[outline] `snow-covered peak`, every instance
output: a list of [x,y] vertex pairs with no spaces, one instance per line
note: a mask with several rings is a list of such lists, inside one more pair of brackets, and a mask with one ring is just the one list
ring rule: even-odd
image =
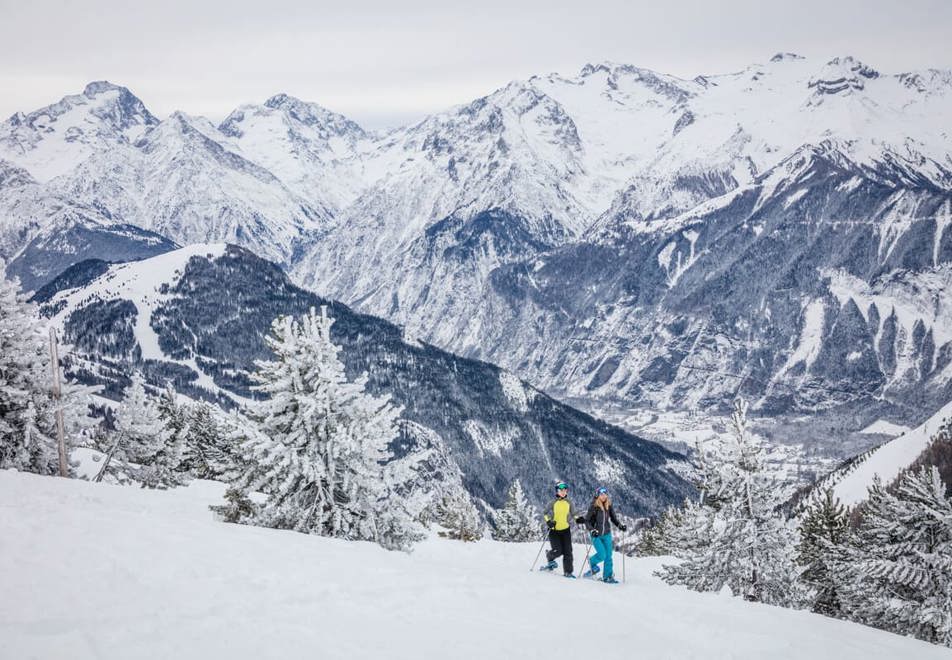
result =
[[246,104],[233,111],[218,127],[246,157],[275,174],[284,184],[313,203],[332,209],[338,209],[353,200],[367,185],[359,160],[363,145],[369,142],[369,136],[358,124],[317,104],[303,101],[286,94],[277,94],[262,104]]
[[809,81],[808,86],[816,90],[817,94],[831,94],[848,93],[855,90],[860,91],[864,89],[868,80],[875,79],[880,76],[879,72],[856,59],[851,56],[833,58]]
[[17,113],[0,126],[0,158],[5,158],[28,170],[37,180],[46,181],[67,172],[92,154],[132,143],[158,122],[141,101],[126,88],[104,81],[89,83],[81,94],[69,95],[57,102],[29,113]]
[[779,52],[771,57],[770,61],[775,63],[778,62],[785,62],[802,60],[806,59],[802,56],[794,53],[788,52]]
[[283,111],[295,120],[308,126],[321,128],[330,134],[335,134],[343,136],[352,135],[362,136],[366,133],[357,123],[340,114],[331,111],[318,104],[304,101],[283,93],[270,97],[264,105],[269,108]]

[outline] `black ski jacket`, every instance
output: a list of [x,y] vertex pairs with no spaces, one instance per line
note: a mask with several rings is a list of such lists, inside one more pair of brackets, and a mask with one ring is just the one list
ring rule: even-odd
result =
[[597,531],[599,535],[611,534],[613,522],[616,527],[623,527],[615,515],[612,505],[609,505],[607,512],[593,502],[590,507],[586,516],[586,525],[589,531]]

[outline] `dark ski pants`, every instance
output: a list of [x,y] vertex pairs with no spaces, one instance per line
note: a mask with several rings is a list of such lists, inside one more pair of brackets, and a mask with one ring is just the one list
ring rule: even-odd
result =
[[546,554],[548,561],[552,561],[561,556],[563,557],[563,570],[566,575],[573,574],[574,570],[573,561],[573,553],[571,533],[571,528],[563,530],[549,530],[549,538],[551,549]]

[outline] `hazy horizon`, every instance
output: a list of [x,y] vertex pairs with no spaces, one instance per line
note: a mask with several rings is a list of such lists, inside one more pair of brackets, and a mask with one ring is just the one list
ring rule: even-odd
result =
[[81,91],[89,81],[105,80],[128,87],[160,118],[178,110],[219,120],[240,104],[257,103],[282,92],[340,112],[371,130],[402,125],[492,92],[510,81],[555,72],[572,77],[587,63],[609,61],[629,64],[688,79],[703,74],[729,73],[768,59],[777,52],[794,52],[820,62],[848,54],[887,74],[927,68],[952,68],[952,48],[947,37],[952,25],[952,3],[922,0],[907,3],[809,0],[794,7],[772,7],[748,0],[712,4],[695,0],[683,0],[666,9],[644,3],[603,2],[593,11],[565,2],[530,2],[512,6],[493,0],[470,12],[427,0],[394,5],[377,1],[343,7],[278,0],[263,7],[247,0],[196,5],[177,0],[159,6],[128,7],[117,0],[89,4],[44,0],[29,5],[0,0],[0,39],[6,53],[0,60],[0,117],[34,110]]

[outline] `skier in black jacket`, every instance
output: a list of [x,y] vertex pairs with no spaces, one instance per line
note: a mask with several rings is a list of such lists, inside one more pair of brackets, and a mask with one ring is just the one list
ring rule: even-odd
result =
[[592,503],[585,518],[586,525],[592,538],[592,543],[595,553],[590,559],[590,570],[585,573],[584,577],[593,577],[599,573],[600,569],[599,564],[604,562],[604,572],[602,580],[607,583],[618,583],[613,574],[613,566],[612,523],[621,531],[627,531],[627,527],[618,520],[615,514],[606,488],[600,487],[596,492]]
[[546,554],[548,563],[542,566],[542,570],[555,570],[558,566],[556,560],[559,556],[563,557],[563,569],[565,577],[574,578],[572,539],[570,525],[573,520],[580,525],[585,519],[580,516],[576,517],[575,509],[568,497],[568,485],[560,481],[556,486],[556,497],[547,506],[544,512],[544,518],[549,530],[549,539],[551,548]]

